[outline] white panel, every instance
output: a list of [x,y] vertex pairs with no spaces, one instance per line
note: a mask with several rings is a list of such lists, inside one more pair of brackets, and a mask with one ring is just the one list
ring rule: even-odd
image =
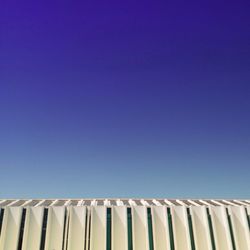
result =
[[228,220],[227,218],[226,207],[222,206],[212,206],[208,209],[210,209],[210,212],[212,220],[214,235],[216,248],[218,248],[220,250],[231,250],[233,249],[232,244],[230,233]]
[[192,221],[194,237],[196,249],[208,250],[212,250],[212,245],[210,236],[210,232],[207,214],[206,207],[204,206],[191,206],[190,209],[190,213],[192,217]]
[[1,234],[0,241],[0,250],[16,250],[18,245],[19,234],[21,221],[23,207],[6,207],[5,209],[3,221]]
[[175,242],[175,250],[191,250],[191,243],[190,239],[188,222],[187,213],[186,207],[180,206],[172,206],[171,209],[173,225],[173,231]]
[[128,250],[128,237],[127,218],[127,207],[123,206],[118,206],[120,207],[112,207],[112,249],[127,250]]
[[107,211],[107,207],[103,206],[94,206],[92,207],[91,208],[91,225],[90,244],[90,249],[93,250],[106,250],[106,229]]
[[59,206],[57,207],[49,207],[48,216],[48,220],[46,233],[45,250],[61,250],[63,245],[63,237],[64,225],[65,211],[65,207],[61,207]]
[[163,206],[153,206],[151,207],[152,219],[153,235],[154,239],[154,250],[171,250],[170,244],[169,231],[168,220],[167,211],[167,207]]
[[69,223],[68,242],[68,250],[84,250],[85,238],[85,232],[86,212],[86,207],[70,207],[69,212]]
[[43,207],[27,207],[26,214],[25,225],[23,239],[22,250],[38,250],[40,249],[40,245],[42,228],[43,217],[44,209]]
[[143,206],[135,206],[131,208],[132,212],[132,221],[133,241],[133,250],[149,250],[149,242],[148,231],[147,212],[147,208]]
[[247,215],[244,207],[242,205],[241,207],[237,206],[230,206],[228,209],[231,216],[231,219],[234,236],[235,243],[236,249],[250,249],[250,237],[248,223],[247,219]]

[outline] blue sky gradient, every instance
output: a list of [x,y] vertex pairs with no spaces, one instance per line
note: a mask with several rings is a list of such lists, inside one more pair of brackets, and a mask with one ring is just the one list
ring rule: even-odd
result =
[[199,2],[175,1],[81,1],[44,1],[36,2],[29,0],[18,2],[4,1],[0,11],[0,198],[113,197],[132,197],[249,198],[250,180],[250,3],[245,1],[224,4],[219,1]]

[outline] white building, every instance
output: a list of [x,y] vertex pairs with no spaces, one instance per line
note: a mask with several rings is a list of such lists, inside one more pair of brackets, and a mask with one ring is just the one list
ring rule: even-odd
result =
[[250,200],[180,200],[158,199],[70,199],[66,200],[0,200],[0,250],[216,250],[250,250]]

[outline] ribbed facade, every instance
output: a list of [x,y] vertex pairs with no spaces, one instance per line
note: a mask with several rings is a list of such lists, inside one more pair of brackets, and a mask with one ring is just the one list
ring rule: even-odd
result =
[[0,250],[250,250],[250,200],[184,200],[162,199],[78,199],[45,200],[0,200]]

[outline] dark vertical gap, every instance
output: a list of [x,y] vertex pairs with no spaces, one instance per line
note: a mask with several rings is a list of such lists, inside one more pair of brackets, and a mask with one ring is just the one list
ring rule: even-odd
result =
[[1,207],[0,214],[0,234],[1,236],[2,226],[4,214],[4,211],[6,211],[2,208]]
[[245,207],[246,216],[248,224],[249,229],[250,231],[250,215],[248,215],[247,207],[246,209]]
[[106,237],[106,250],[111,250],[111,236],[112,238],[111,234],[112,228],[111,229],[112,225],[111,226],[112,217],[111,208],[107,208],[107,217],[106,228],[107,226],[106,230],[107,234],[106,235],[107,239]]
[[85,223],[85,234],[84,239],[85,237],[84,246],[84,250],[87,250],[87,237],[88,229],[87,224],[88,226],[88,209],[86,208]]
[[25,223],[26,213],[26,209],[24,208],[22,212],[21,223],[19,233],[19,237],[17,250],[21,250],[22,248],[23,236]]
[[236,250],[235,241],[233,231],[231,217],[228,211],[228,208],[226,208],[227,217],[229,226],[230,233],[232,245],[233,246],[233,250]]
[[211,216],[209,210],[209,208],[206,208],[207,215],[209,227],[210,237],[212,245],[212,249],[215,250],[216,250],[215,241],[214,237],[213,228]]
[[191,246],[192,250],[193,250],[197,249],[195,248],[195,244],[193,230],[192,218],[190,212],[190,208],[187,208],[188,221],[189,227],[189,233],[191,242]]
[[47,227],[48,213],[48,208],[46,208],[44,209],[43,220],[42,228],[41,237],[40,250],[44,250],[45,246],[46,232]]
[[153,232],[152,223],[152,219],[151,208],[147,208],[147,213],[148,227],[149,243],[149,248],[150,250],[154,250]]
[[128,232],[128,250],[133,250],[132,231],[132,214],[131,209],[129,206],[127,209],[127,216]]
[[168,220],[169,231],[170,243],[171,250],[174,250],[175,249],[174,238],[173,230],[172,217],[170,208],[168,206],[167,210]]
[[67,250],[67,240],[68,240],[66,236],[66,232],[67,222],[67,208],[65,211],[64,220],[63,235],[63,240],[62,249],[64,250],[64,248],[65,246]]
[[89,223],[88,236],[88,250],[90,250],[90,240],[91,234],[90,236],[91,232],[91,212],[89,215]]
[[68,218],[67,225],[67,229],[66,242],[66,250],[68,249],[68,244],[69,230],[69,219],[71,218]]

